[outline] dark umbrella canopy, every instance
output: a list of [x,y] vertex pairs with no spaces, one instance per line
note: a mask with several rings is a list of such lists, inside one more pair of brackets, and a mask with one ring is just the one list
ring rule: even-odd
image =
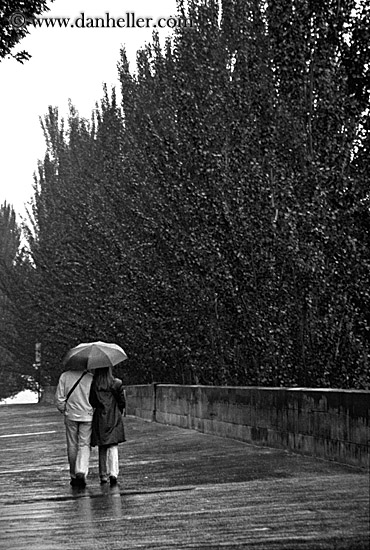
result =
[[98,342],[82,343],[68,351],[63,360],[63,365],[66,369],[77,370],[93,370],[98,368],[111,367],[127,359],[127,355],[121,347],[116,344],[97,341]]

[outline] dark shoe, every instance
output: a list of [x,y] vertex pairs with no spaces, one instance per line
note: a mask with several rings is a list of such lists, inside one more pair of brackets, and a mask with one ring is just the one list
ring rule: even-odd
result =
[[76,473],[76,486],[81,488],[85,488],[86,487],[86,483],[85,476],[83,473]]
[[78,487],[78,482],[76,478],[71,478],[70,485],[73,487]]
[[102,484],[106,484],[108,480],[108,476],[104,475],[100,476],[100,483]]
[[110,476],[110,485],[111,487],[117,485],[117,477],[113,476]]

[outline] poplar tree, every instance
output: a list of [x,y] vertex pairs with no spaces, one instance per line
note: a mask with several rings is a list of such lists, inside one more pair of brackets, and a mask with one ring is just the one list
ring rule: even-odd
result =
[[192,27],[179,27],[162,49],[157,36],[137,54],[137,73],[131,73],[124,50],[119,65],[122,105],[106,90],[90,122],[83,121],[72,106],[68,122],[60,121],[56,110],[51,109],[44,120],[47,153],[37,176],[33,217],[34,229],[28,231],[32,263],[34,322],[41,334],[48,375],[55,381],[64,351],[83,340],[107,339],[123,345],[130,359],[130,369],[122,371],[126,382],[150,382],[294,386],[369,387],[368,354],[369,350],[368,173],[369,128],[368,115],[369,84],[368,11],[365,4],[350,0],[344,4],[280,0],[273,2],[234,0],[212,1],[191,0],[179,3],[179,9],[194,21]]
[[1,353],[0,366],[0,399],[11,396],[26,388],[35,389],[37,382],[33,365],[34,360],[32,336],[27,332],[23,332],[25,324],[23,322],[25,311],[23,307],[24,291],[26,282],[27,262],[20,248],[21,236],[21,229],[17,222],[15,213],[11,205],[4,202],[0,208],[0,308],[1,312],[0,323],[0,349]]
[[31,55],[24,50],[12,54],[12,52],[19,41],[29,33],[28,29],[34,17],[48,10],[47,4],[46,0],[27,0],[27,3],[23,0],[2,0],[0,7],[0,60],[10,56],[21,63],[30,59]]

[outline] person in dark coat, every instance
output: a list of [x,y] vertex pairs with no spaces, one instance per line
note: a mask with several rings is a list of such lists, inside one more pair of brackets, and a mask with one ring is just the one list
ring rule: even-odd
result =
[[89,401],[94,410],[92,424],[91,446],[99,446],[99,473],[101,483],[106,483],[109,477],[111,486],[116,484],[119,472],[118,449],[118,444],[125,441],[125,436],[122,416],[125,406],[125,397],[123,384],[121,380],[113,376],[111,367],[96,369],[94,372],[94,377],[91,385]]

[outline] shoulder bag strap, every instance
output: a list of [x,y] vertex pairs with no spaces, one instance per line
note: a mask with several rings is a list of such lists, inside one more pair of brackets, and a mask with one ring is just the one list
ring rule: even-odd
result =
[[84,371],[80,378],[77,380],[73,386],[69,391],[66,398],[65,402],[66,404],[68,400],[71,395],[80,382],[82,378],[83,378],[86,373],[87,375],[87,371]]

